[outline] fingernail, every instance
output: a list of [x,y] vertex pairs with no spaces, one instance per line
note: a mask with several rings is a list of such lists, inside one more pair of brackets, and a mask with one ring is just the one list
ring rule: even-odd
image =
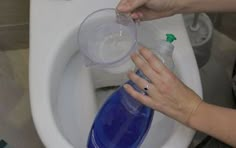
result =
[[126,7],[125,3],[120,3],[118,7],[117,5],[117,8],[118,10],[123,12],[127,11],[127,5]]
[[132,73],[133,71],[131,68],[128,72],[128,73]]
[[133,71],[129,71],[128,74],[128,76],[130,76],[135,73]]
[[145,51],[147,49],[144,47],[139,49],[141,50],[139,51]]
[[126,84],[123,86],[126,90],[128,88],[128,84]]
[[124,7],[123,5],[119,5],[117,8],[117,10],[121,11],[125,8]]
[[131,54],[130,57],[132,58],[136,56],[136,53],[135,52]]
[[136,14],[138,13],[132,13],[131,16],[133,19],[138,19],[140,17]]
[[143,17],[143,13],[139,12],[137,13],[140,19],[141,18]]

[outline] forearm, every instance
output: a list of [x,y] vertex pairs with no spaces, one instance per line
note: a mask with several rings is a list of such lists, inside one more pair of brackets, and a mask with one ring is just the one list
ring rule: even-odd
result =
[[180,0],[182,3],[182,9],[178,10],[180,11],[179,13],[199,12],[236,12],[236,0],[186,0],[182,1]]
[[214,137],[234,147],[236,147],[236,110],[220,107],[202,102],[202,103],[198,108],[192,115],[189,120],[189,126],[197,130],[201,131]]

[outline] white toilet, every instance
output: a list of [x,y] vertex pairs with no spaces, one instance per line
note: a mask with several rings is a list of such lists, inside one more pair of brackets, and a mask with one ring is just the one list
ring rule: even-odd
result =
[[[37,131],[42,141],[47,148],[86,148],[88,134],[92,123],[98,109],[98,104],[102,102],[95,97],[94,85],[89,68],[85,67],[83,60],[78,48],[77,41],[77,36],[78,28],[83,19],[89,14],[94,11],[103,8],[114,8],[117,4],[119,0],[101,0],[97,1],[91,0],[31,0],[30,31],[30,94],[32,114]],[[175,49],[173,56],[179,77],[183,82],[195,91],[198,95],[202,96],[202,90],[199,73],[194,55],[185,28],[182,15],[177,15],[172,17],[156,20],[148,23],[154,24],[159,30],[161,34],[170,33],[175,34],[178,40],[174,43]],[[165,116],[156,111],[150,131],[141,147],[144,148],[186,148],[190,143],[194,134],[193,130]]]

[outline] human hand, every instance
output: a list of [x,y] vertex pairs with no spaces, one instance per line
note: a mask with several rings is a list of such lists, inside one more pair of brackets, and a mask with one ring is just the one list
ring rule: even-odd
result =
[[143,48],[139,50],[140,54],[134,53],[131,57],[136,66],[140,69],[151,82],[151,83],[140,77],[133,72],[128,72],[128,77],[138,86],[145,91],[144,89],[148,84],[147,96],[140,93],[134,90],[131,85],[125,84],[124,86],[125,90],[132,96],[139,101],[145,105],[155,110],[159,111],[168,116],[182,123],[187,124],[190,117],[197,109],[201,101],[200,97],[194,92],[180,81],[155,55],[148,49]]
[[185,0],[121,0],[117,7],[117,10],[121,12],[127,13],[131,13],[131,17],[134,19],[146,20],[150,20],[172,15],[178,13],[179,10],[182,9]]

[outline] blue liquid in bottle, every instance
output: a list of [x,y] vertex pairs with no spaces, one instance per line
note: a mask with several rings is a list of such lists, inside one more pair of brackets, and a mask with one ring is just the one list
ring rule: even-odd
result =
[[[154,112],[152,109],[143,105],[137,101],[125,91],[123,87],[121,87],[113,93],[104,104],[98,113],[92,126],[89,136],[87,144],[88,148],[136,148],[140,146],[144,139],[150,127]],[[140,93],[145,93],[135,84],[130,80],[125,83],[129,84]],[[145,78],[141,71],[135,72],[141,77]]]

